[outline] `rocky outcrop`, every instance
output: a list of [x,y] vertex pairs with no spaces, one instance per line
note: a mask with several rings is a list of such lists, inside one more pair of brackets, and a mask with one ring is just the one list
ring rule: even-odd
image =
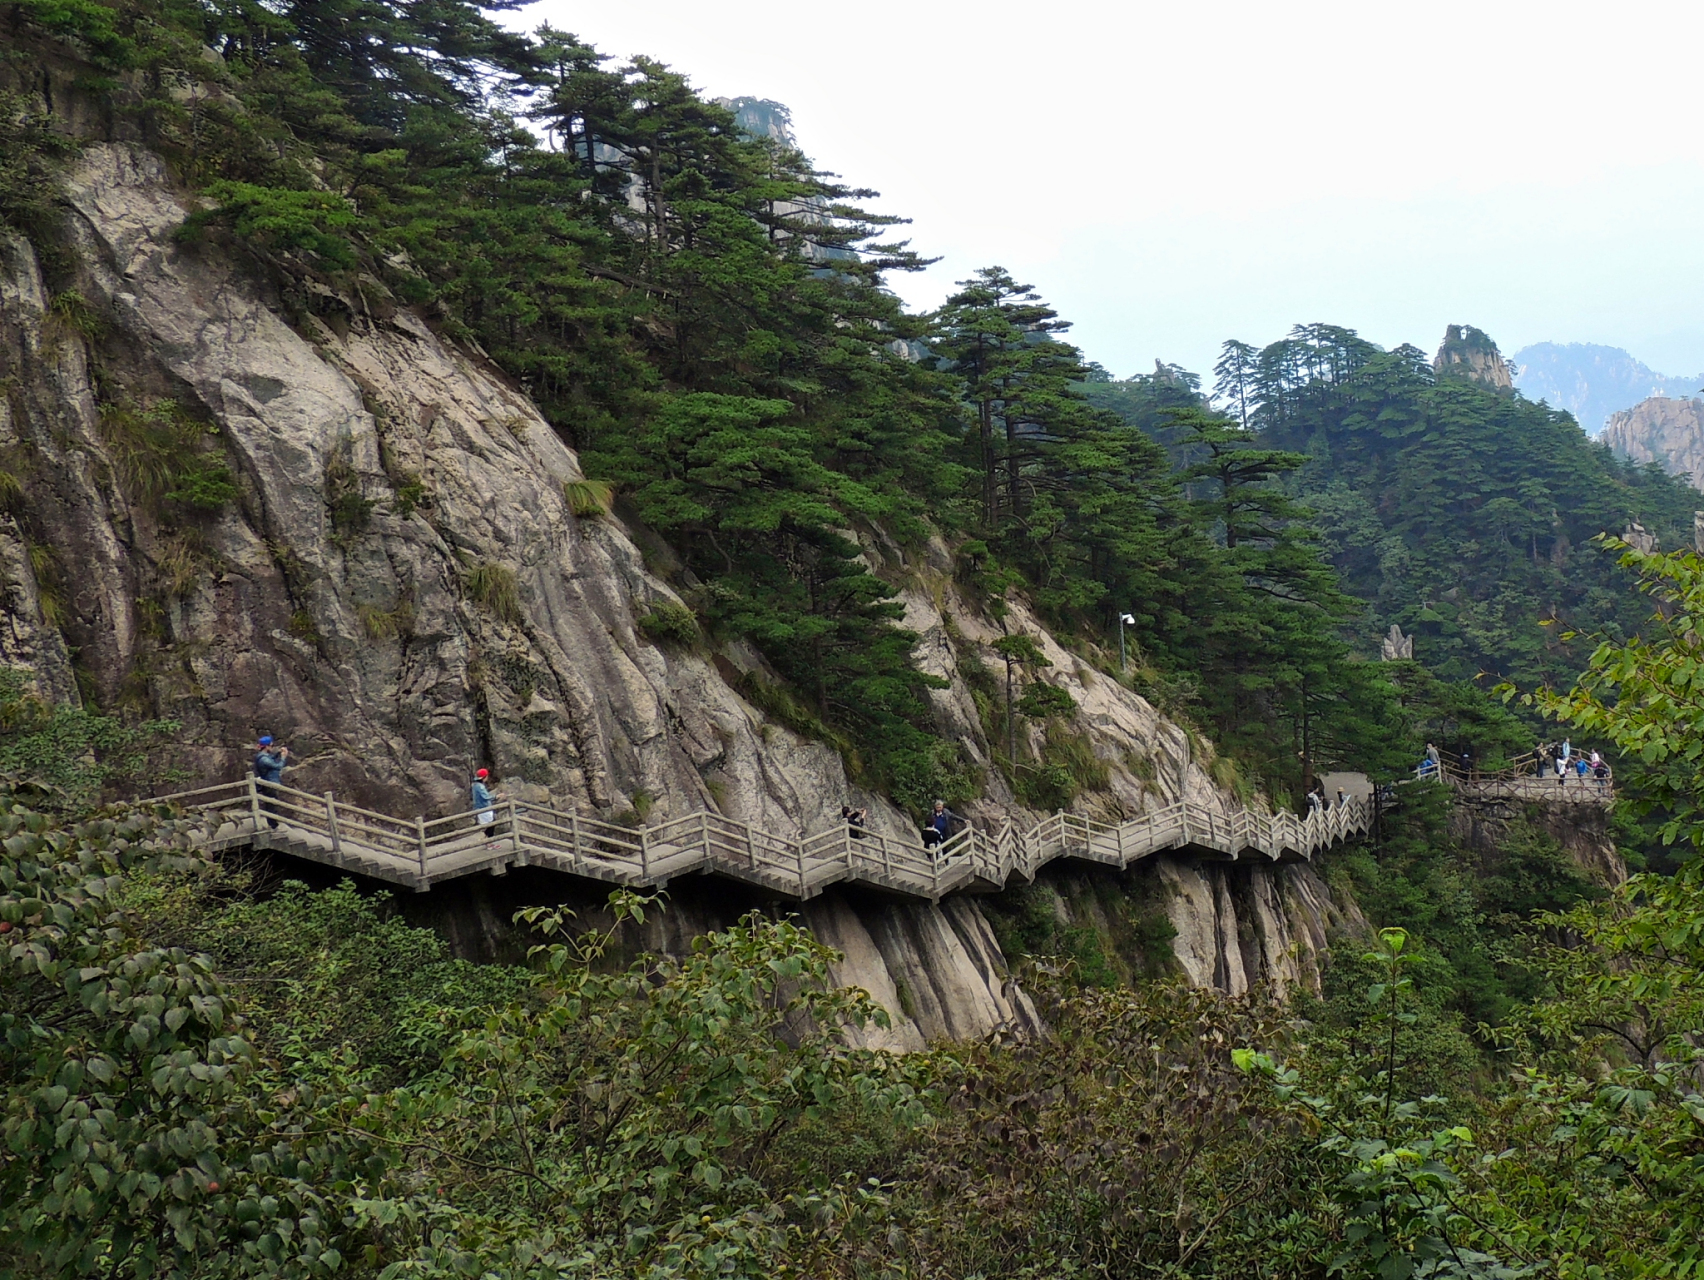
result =
[[1516,799],[1498,797],[1466,798],[1459,794],[1450,815],[1450,834],[1485,859],[1498,859],[1510,841],[1510,829],[1520,824],[1555,842],[1587,879],[1606,888],[1614,888],[1629,878],[1626,864],[1609,831],[1609,811],[1606,805],[1526,803]]
[[1452,325],[1447,326],[1445,338],[1434,359],[1434,369],[1439,376],[1463,378],[1480,383],[1504,394],[1512,395],[1514,388],[1513,378],[1494,341],[1474,326]]
[[1651,396],[1629,409],[1611,415],[1600,439],[1616,453],[1638,463],[1658,463],[1671,473],[1684,478],[1696,488],[1704,489],[1704,399],[1681,399]]
[[[155,156],[130,143],[87,146],[65,183],[73,231],[51,282],[28,243],[0,244],[0,464],[21,469],[0,538],[6,609],[0,658],[29,666],[54,697],[76,698],[70,654],[99,701],[181,721],[175,788],[239,775],[255,732],[265,730],[293,745],[296,785],[394,813],[461,809],[471,768],[489,763],[518,800],[609,817],[715,811],[792,837],[824,829],[846,799],[867,807],[876,831],[913,831],[912,818],[850,783],[838,754],[773,722],[737,692],[764,664],[746,645],[660,647],[638,622],[685,585],[662,544],[613,515],[576,516],[577,456],[482,354],[450,344],[366,277],[339,293],[323,285],[274,281],[219,247],[179,242],[190,203]],[[973,1034],[1031,1017],[975,902],[912,906],[842,895],[810,903],[804,916],[847,956],[843,976],[868,987],[895,1012],[894,1044]],[[1031,635],[1052,663],[1042,674],[1077,702],[1070,733],[1105,777],[1077,802],[1086,814],[1123,819],[1178,798],[1224,808],[1202,745],[1081,654],[1065,650],[1019,603],[1002,625]],[[861,530],[871,564],[900,589],[923,666],[948,682],[933,694],[940,723],[987,785],[971,817],[1004,820],[1017,804],[988,760],[989,643],[1003,632],[959,591],[944,544],[908,551]],[[1281,955],[1326,926],[1294,928],[1295,913],[1321,906],[1291,868],[1238,869],[1273,939],[1251,951],[1241,941],[1249,909],[1232,896],[1185,894],[1190,973],[1203,981],[1296,980]],[[143,476],[160,450],[228,473],[231,495],[213,511],[175,507]],[[682,890],[667,928],[687,932],[709,924]],[[476,929],[444,920],[472,955],[491,951]]]

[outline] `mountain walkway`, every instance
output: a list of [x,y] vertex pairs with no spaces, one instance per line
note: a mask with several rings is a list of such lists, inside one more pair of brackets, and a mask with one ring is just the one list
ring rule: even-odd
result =
[[1240,808],[1230,812],[1179,802],[1116,826],[1061,812],[1021,832],[1009,820],[992,831],[970,826],[930,851],[916,838],[896,838],[840,825],[800,840],[704,811],[653,826],[630,828],[539,805],[502,801],[484,826],[475,810],[440,818],[400,818],[252,777],[237,782],[156,798],[146,803],[174,805],[204,821],[201,843],[210,853],[245,847],[276,851],[421,891],[461,876],[531,866],[613,884],[657,889],[683,874],[708,873],[755,885],[789,899],[806,900],[837,884],[858,884],[910,898],[935,901],[954,893],[1000,891],[1014,876],[1027,881],[1046,863],[1065,858],[1122,868],[1159,852],[1178,850],[1226,861],[1253,855],[1269,861],[1303,861],[1335,842],[1370,831],[1374,806],[1355,797],[1305,817]]
[[1538,753],[1530,752],[1517,757],[1504,768],[1491,772],[1464,770],[1449,760],[1440,761],[1435,771],[1417,769],[1417,780],[1439,780],[1467,799],[1508,799],[1549,804],[1585,804],[1606,806],[1613,803],[1615,792],[1611,779],[1600,780],[1590,775],[1582,779],[1570,768],[1559,777],[1549,765],[1540,773]]
[[[794,839],[706,811],[636,829],[541,805],[501,801],[483,825],[473,809],[441,818],[402,818],[250,776],[239,781],[152,799],[146,803],[173,805],[204,822],[201,844],[212,853],[243,847],[280,852],[416,890],[475,873],[504,874],[511,867],[539,867],[610,884],[658,889],[679,876],[702,872],[748,883],[790,899],[810,899],[835,884],[858,884],[909,898],[936,901],[953,893],[998,892],[1015,877],[1028,882],[1047,863],[1067,858],[1121,869],[1159,852],[1177,851],[1217,860],[1301,861],[1342,840],[1371,832],[1377,812],[1374,800],[1352,796],[1303,817],[1241,807],[1227,811],[1180,801],[1118,825],[1060,812],[1023,831],[1009,820],[994,828],[968,827],[931,851],[917,838],[897,838],[839,824],[815,835]],[[1467,773],[1447,762],[1407,783],[1441,782],[1465,797],[1608,805],[1614,796],[1606,782],[1536,775],[1536,758],[1521,758],[1512,768],[1492,774]]]

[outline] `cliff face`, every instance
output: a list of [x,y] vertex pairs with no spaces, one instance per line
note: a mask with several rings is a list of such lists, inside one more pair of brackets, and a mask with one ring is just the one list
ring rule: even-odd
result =
[[1434,359],[1434,369],[1439,375],[1468,378],[1507,394],[1513,394],[1513,378],[1496,345],[1485,333],[1472,326],[1448,325],[1444,341]]
[[1656,462],[1672,473],[1686,478],[1697,488],[1704,489],[1704,400],[1657,397],[1646,398],[1632,408],[1611,415],[1600,439],[1616,453],[1640,463]]
[[[675,594],[667,549],[613,517],[578,518],[564,484],[582,478],[575,455],[482,355],[450,345],[372,282],[303,300],[214,248],[178,242],[188,205],[159,161],[133,144],[91,144],[66,179],[73,230],[50,286],[34,248],[14,239],[0,250],[0,457],[22,482],[0,526],[0,566],[6,593],[0,659],[30,667],[45,693],[76,698],[78,673],[99,702],[181,720],[180,788],[241,775],[255,733],[270,731],[296,752],[295,785],[395,813],[458,811],[472,767],[490,763],[515,798],[608,817],[638,811],[655,821],[708,808],[791,836],[825,829],[844,800],[868,806],[875,830],[915,831],[911,818],[850,784],[838,755],[767,720],[734,686],[762,662],[739,643],[713,653],[657,646],[637,621]],[[895,1044],[980,1032],[1034,1015],[1007,978],[986,917],[971,900],[929,907],[836,896],[808,905],[804,916],[848,957],[840,977],[870,988],[896,1013]],[[1019,607],[1005,624],[1033,635],[1081,709],[1074,727],[1108,769],[1108,785],[1078,802],[1087,813],[1122,818],[1177,798],[1225,806],[1191,740],[1139,698],[1064,650]],[[970,658],[1000,633],[959,594],[944,545],[911,552],[865,534],[867,556],[900,589],[924,666],[950,682],[934,696],[942,725],[975,762],[989,759]],[[1250,952],[1230,896],[1193,890],[1180,869],[1175,902],[1192,978],[1231,985],[1283,969],[1284,943]],[[202,515],[164,501],[145,481],[151,458],[189,440],[232,478],[234,497]],[[1313,920],[1301,932],[1322,937],[1329,908],[1297,869],[1239,868],[1274,918]],[[495,948],[472,891],[439,921],[472,955]],[[724,918],[678,891],[665,942]],[[991,769],[973,818],[1004,818],[1014,802]],[[570,888],[537,882],[534,892],[569,897]]]

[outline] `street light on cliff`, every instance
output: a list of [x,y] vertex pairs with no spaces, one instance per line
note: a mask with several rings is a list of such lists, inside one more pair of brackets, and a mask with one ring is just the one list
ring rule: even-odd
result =
[[1119,613],[1120,668],[1121,674],[1126,670],[1126,646],[1124,629],[1126,624],[1134,625],[1135,621],[1134,617],[1127,613]]

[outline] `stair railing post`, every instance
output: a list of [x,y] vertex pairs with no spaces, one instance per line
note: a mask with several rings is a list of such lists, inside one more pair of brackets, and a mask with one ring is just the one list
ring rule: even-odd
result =
[[524,865],[524,851],[518,817],[519,813],[517,802],[512,799],[508,802],[509,818],[511,830],[511,846],[516,865]]
[[425,826],[425,821],[423,815],[417,815],[416,824],[416,833],[418,857],[422,887],[426,887],[428,883],[427,860],[427,844]]
[[743,827],[745,832],[748,858],[748,869],[755,870],[757,863],[754,830],[750,823],[743,823]]
[[648,827],[641,826],[640,832],[641,876],[642,882],[648,886],[650,882],[649,861],[649,831]]
[[795,842],[795,850],[800,899],[803,900],[808,897],[808,884],[805,867],[804,844],[801,840]]
[[327,814],[329,833],[331,839],[333,855],[340,855],[341,851],[340,833],[336,815],[334,795],[333,791],[326,791],[324,797]]
[[581,839],[579,830],[578,813],[575,811],[570,813],[570,855],[572,862],[576,865],[582,865],[584,856],[581,847]]
[[252,818],[255,832],[258,836],[261,824],[261,806],[257,778],[251,771],[247,779],[247,784],[250,798]]

